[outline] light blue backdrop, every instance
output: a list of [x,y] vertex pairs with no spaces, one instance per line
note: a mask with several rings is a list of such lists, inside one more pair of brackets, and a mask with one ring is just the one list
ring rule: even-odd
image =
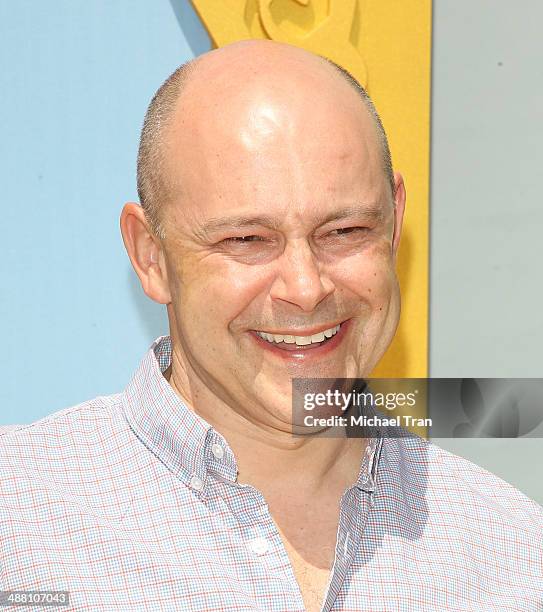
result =
[[24,423],[92,397],[122,390],[152,339],[168,331],[165,308],[150,301],[141,290],[122,245],[118,219],[123,203],[136,198],[135,169],[139,132],[147,105],[156,88],[180,63],[209,49],[211,41],[186,0],[178,0],[174,5],[166,0],[92,0],[58,0],[54,3],[20,0],[0,3],[0,43],[2,62],[0,80],[2,236],[0,320],[4,339],[0,391],[0,423]]

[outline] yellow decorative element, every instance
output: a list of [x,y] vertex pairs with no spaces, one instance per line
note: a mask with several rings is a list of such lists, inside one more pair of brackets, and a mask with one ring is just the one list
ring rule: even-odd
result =
[[[357,0],[323,0],[310,3],[309,0],[296,0],[290,3],[271,0],[259,0],[259,13],[261,25],[268,39],[297,45],[315,53],[327,57],[342,66],[351,66],[353,74],[364,87],[366,83],[366,71],[365,64],[361,56],[350,40],[351,31],[357,5]],[[309,24],[311,30],[306,30],[302,25],[305,21],[300,18],[298,26],[293,18],[291,23],[288,18],[296,12],[296,4],[313,8],[313,14]],[[297,11],[302,18],[310,13],[305,7],[302,11]]]
[[243,39],[265,38],[298,46],[331,59],[351,72],[364,87],[366,83],[366,69],[364,61],[351,38],[358,11],[357,0],[192,0],[193,5],[206,27],[214,46],[218,47]]
[[431,0],[294,0],[191,0],[216,48],[241,39],[267,38],[292,44],[330,58],[353,74],[366,88],[377,108],[389,137],[394,165],[404,176],[408,195],[403,234],[398,257],[398,271],[403,301],[402,316],[396,337],[387,353],[371,376],[378,377],[406,377],[423,378],[427,376],[428,312],[428,227],[431,28]]

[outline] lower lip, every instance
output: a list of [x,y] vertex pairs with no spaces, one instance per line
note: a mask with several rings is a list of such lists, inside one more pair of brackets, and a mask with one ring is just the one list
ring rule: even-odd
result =
[[350,325],[351,318],[341,324],[339,331],[333,336],[322,344],[317,346],[311,345],[300,346],[293,350],[280,349],[277,345],[270,343],[259,336],[254,331],[250,331],[250,334],[261,347],[269,352],[287,360],[304,360],[322,357],[336,349],[342,341]]

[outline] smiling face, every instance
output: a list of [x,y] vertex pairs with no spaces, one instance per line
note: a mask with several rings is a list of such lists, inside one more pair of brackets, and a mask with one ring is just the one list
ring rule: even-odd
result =
[[[168,307],[175,363],[185,374],[192,393],[214,397],[252,419],[287,430],[291,419],[291,377],[360,377],[368,375],[391,341],[398,321],[401,300],[393,266],[403,211],[403,185],[399,187],[396,207],[383,167],[381,148],[373,120],[357,94],[330,66],[304,53],[286,53],[280,48],[262,56],[231,52],[227,71],[220,57],[207,58],[199,76],[187,84],[165,144],[168,174],[172,184],[172,196],[164,210],[165,232],[164,251],[171,302]],[[238,81],[232,74],[252,74]],[[252,70],[258,61],[261,69]]]

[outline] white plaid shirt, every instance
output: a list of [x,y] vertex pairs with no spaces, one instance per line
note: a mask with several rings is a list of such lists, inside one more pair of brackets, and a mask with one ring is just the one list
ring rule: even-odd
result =
[[[170,337],[161,337],[153,344],[124,393],[95,399],[53,414],[30,425],[11,427],[0,439],[0,590],[69,590],[71,600],[67,608],[26,607],[33,610],[266,611],[296,612],[305,609],[289,558],[261,492],[250,486],[237,484],[236,460],[225,438],[184,405],[162,374],[171,361]],[[334,563],[322,609],[328,611],[534,611],[543,609],[543,510],[513,487],[471,463],[418,438],[374,438],[362,461],[358,480],[342,497]]]

